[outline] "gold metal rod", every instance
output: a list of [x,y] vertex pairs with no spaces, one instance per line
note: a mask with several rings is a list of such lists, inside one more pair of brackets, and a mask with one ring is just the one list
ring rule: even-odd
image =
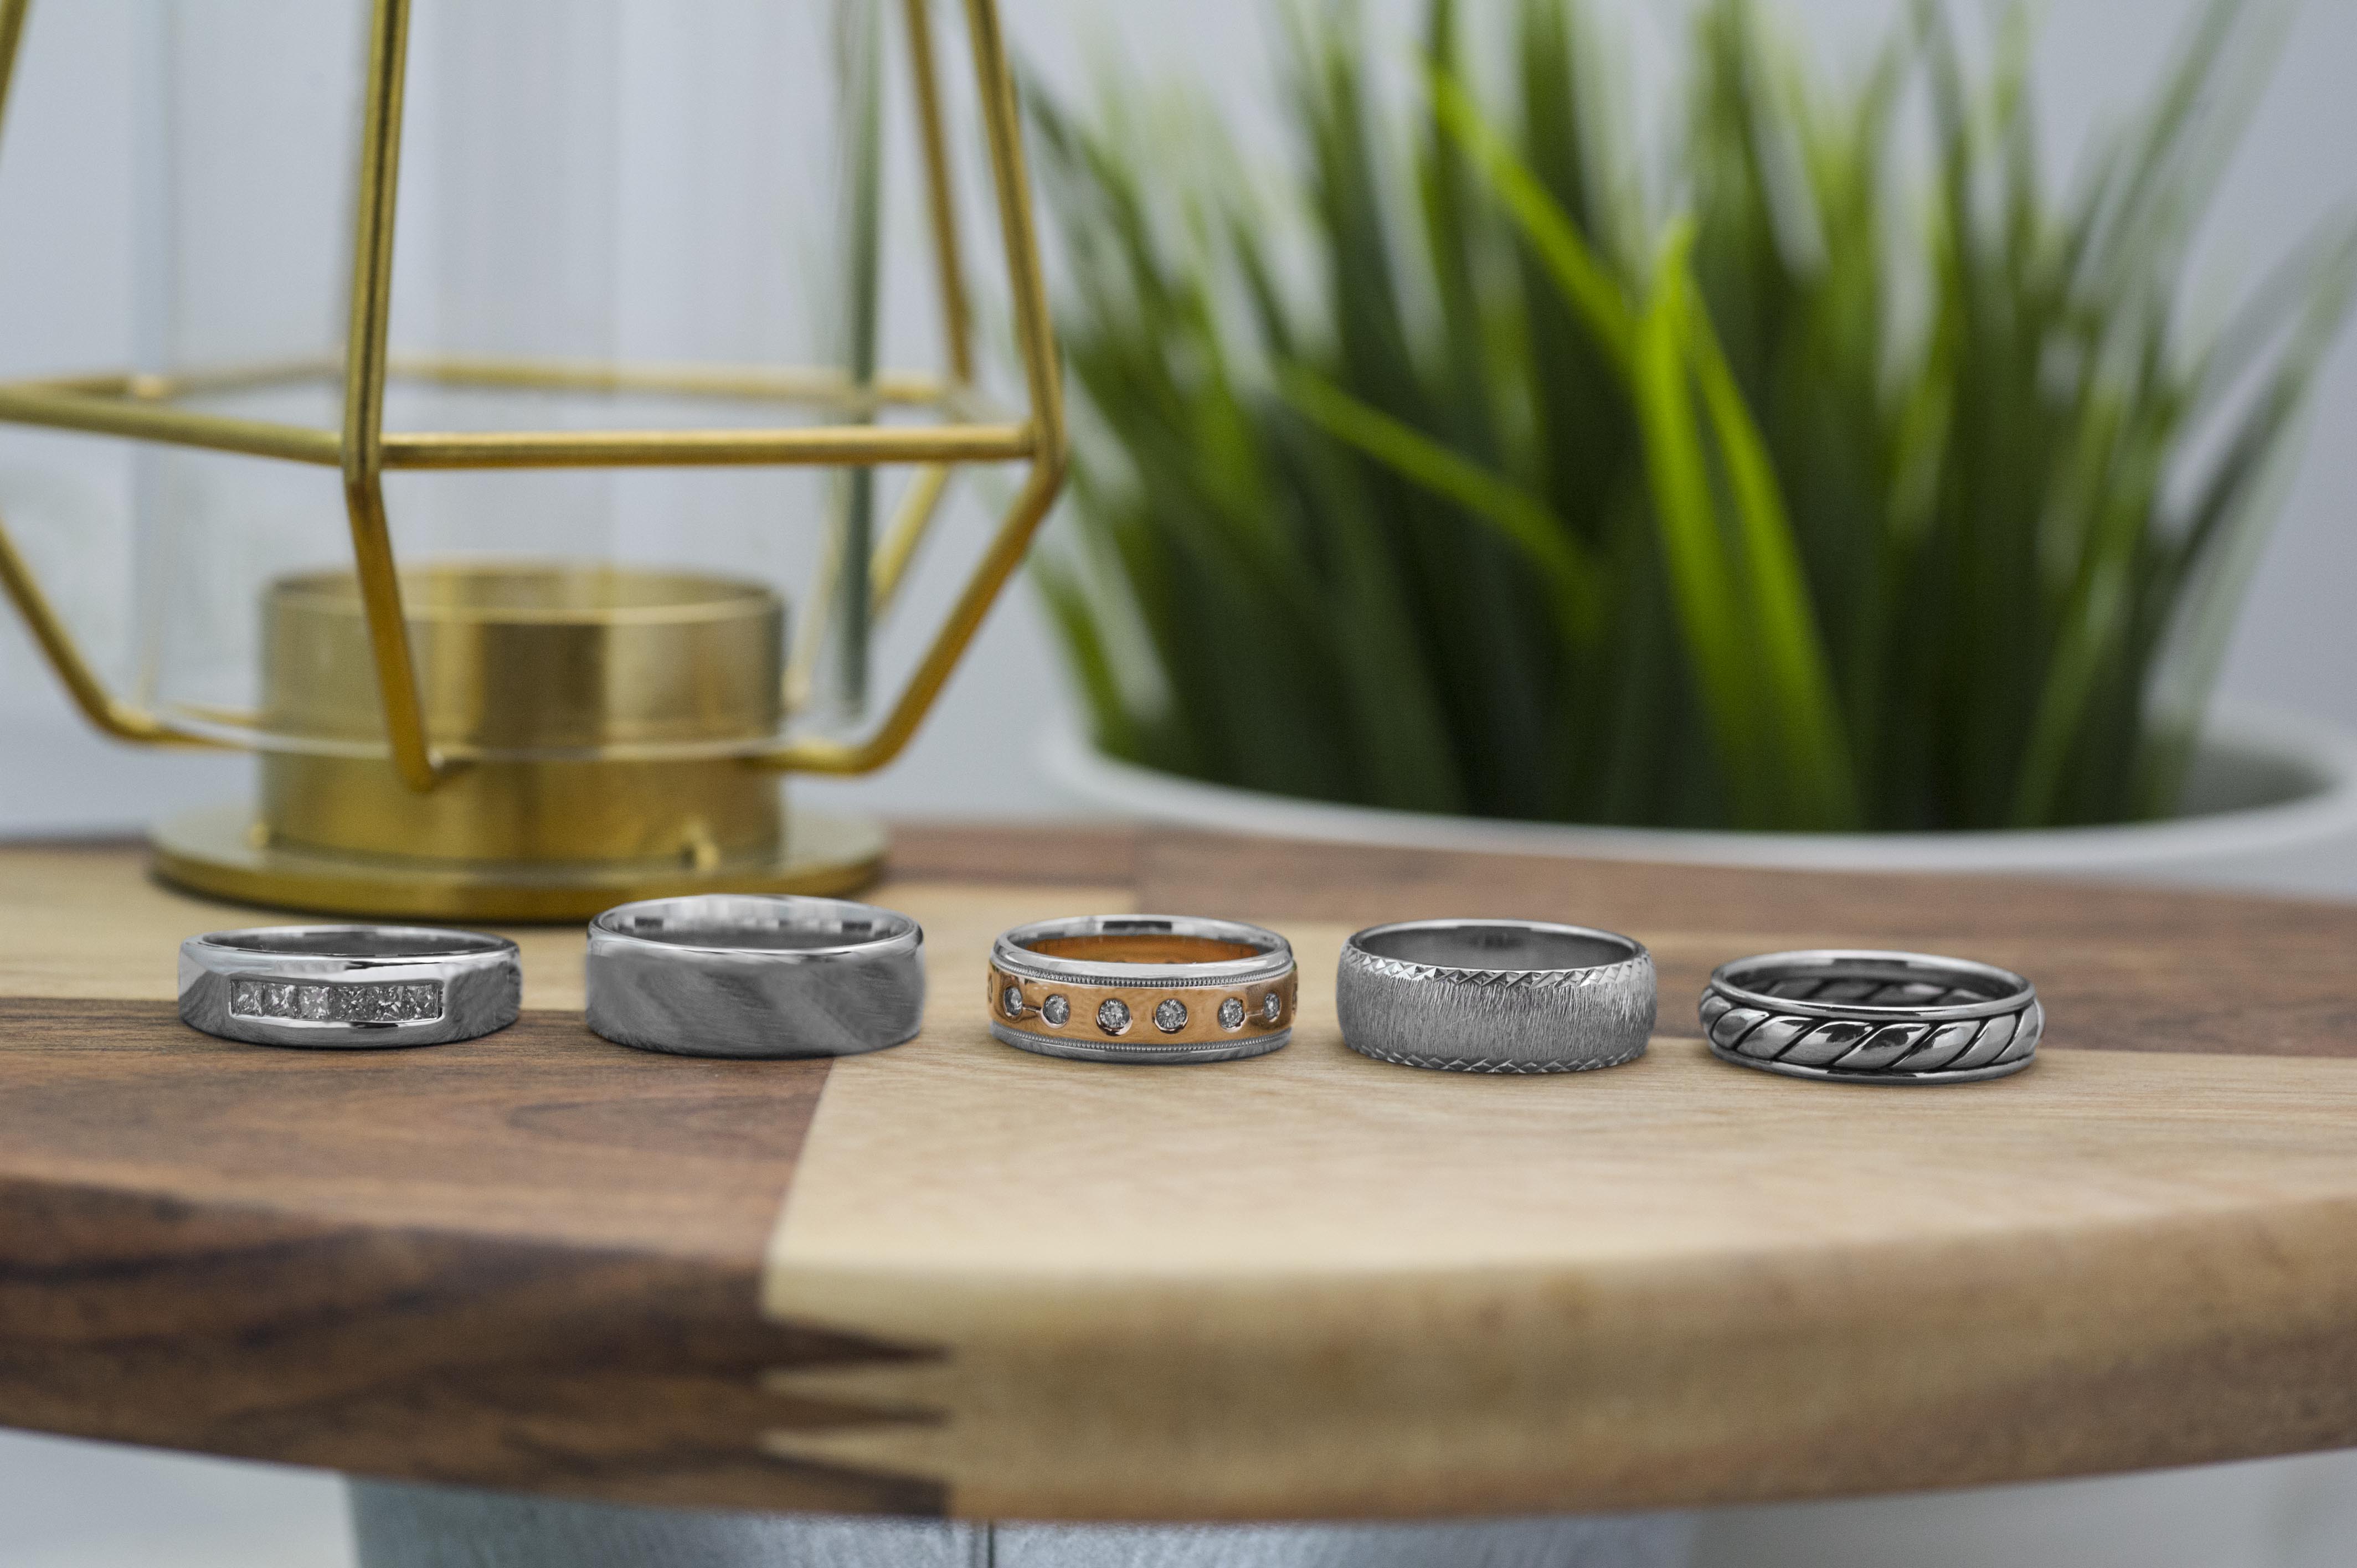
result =
[[978,388],[968,386],[951,386],[945,391],[941,405],[945,415],[953,421],[971,424],[1012,423],[1014,416],[995,400]]
[[879,621],[891,604],[918,550],[937,514],[952,474],[950,465],[928,465],[912,478],[884,539],[879,542],[871,566],[872,618]]
[[974,381],[971,312],[964,282],[954,185],[934,51],[930,0],[905,0],[904,11],[926,177],[929,214],[935,252],[946,354],[952,380],[962,385]]
[[[607,432],[383,433],[379,450],[382,467],[463,468],[502,467],[648,466],[1009,461],[1031,456],[1035,439],[1025,425],[1011,423],[965,423],[945,425],[701,429]],[[185,410],[112,392],[68,390],[69,382],[0,382],[0,421],[115,435],[333,467],[342,463],[342,441],[334,432]],[[77,378],[74,386],[100,387],[108,378]]]
[[263,714],[254,709],[233,707],[214,703],[180,700],[173,703],[175,710],[191,718],[228,727],[257,731],[262,731],[265,725]]
[[[869,413],[875,405],[939,408],[961,423],[1008,423],[976,389],[951,382],[931,372],[881,371],[868,397],[862,397],[840,370],[780,366],[682,363],[624,363],[389,353],[387,380],[536,391],[627,392],[823,405]],[[341,381],[343,366],[333,358],[315,357],[178,371],[168,375],[115,370],[0,381],[0,388],[36,394],[61,393],[120,403],[156,403],[213,392],[295,383],[310,380]]]
[[[904,20],[918,110],[945,355],[952,385],[963,395],[974,381],[971,306],[966,290],[954,179],[934,44],[931,0],[904,0]],[[949,467],[932,464],[915,477],[870,565],[870,622],[880,621],[889,609],[909,565],[937,518],[950,475]]]
[[864,774],[888,764],[903,749],[930,710],[1006,581],[1018,566],[1061,486],[1068,456],[1060,374],[1021,146],[1020,110],[995,0],[966,0],[969,28],[990,146],[1020,352],[1024,360],[1037,447],[1027,480],[984,557],[883,723],[873,735],[856,743],[818,738],[796,741],[749,760],[756,766],[830,774]]
[[113,371],[36,378],[0,383],[13,389],[38,392],[61,392],[74,394],[121,399],[140,396],[136,384],[150,379],[128,371]]
[[751,765],[778,769],[831,774],[864,774],[888,765],[904,748],[933,704],[1007,579],[1020,564],[1035,531],[1053,502],[1063,479],[1060,457],[1043,455],[1035,464],[985,558],[882,725],[872,736],[855,743],[819,738],[801,739],[748,759]]
[[[928,465],[912,479],[882,541],[877,545],[869,568],[871,619],[881,619],[895,596],[909,563],[936,514],[952,470],[950,465]],[[794,645],[782,677],[782,708],[791,716],[806,711],[813,689],[817,660],[826,642],[842,569],[842,542],[839,531],[830,531],[819,567],[806,598],[810,608],[797,626]]]
[[146,440],[334,467],[340,461],[340,442],[334,432],[206,413],[115,396],[100,396],[20,382],[0,385],[0,421]]
[[331,356],[316,355],[215,368],[178,371],[167,374],[134,373],[121,389],[124,395],[155,401],[334,379],[342,368]]
[[965,0],[975,70],[993,167],[1018,349],[1024,365],[1032,419],[1039,429],[1043,456],[1052,461],[1060,482],[1067,438],[1059,360],[1033,218],[1033,204],[1022,146],[1020,102],[1007,56],[996,0]]
[[588,360],[394,353],[388,367],[393,379],[417,379],[444,384],[535,390],[630,392],[865,407],[879,404],[937,406],[950,389],[940,375],[919,372],[882,372],[868,389],[857,389],[843,371],[821,369],[684,362],[631,364]]
[[[85,718],[102,732],[123,740],[143,744],[211,746],[217,744],[207,737],[174,731],[149,712],[113,697],[82,656],[73,638],[38,585],[5,526],[0,521],[0,585],[29,628],[51,667]],[[9,40],[0,35],[0,56],[4,56]],[[0,15],[0,30],[7,27],[7,17]]]
[[334,358],[316,355],[164,373],[112,371],[33,378],[5,384],[30,389],[150,402],[167,402],[181,397],[340,377],[341,366]]
[[[840,370],[770,365],[683,362],[619,363],[591,360],[405,353],[388,353],[388,381],[412,380],[445,384],[542,391],[628,392],[863,408],[877,404],[938,408],[962,391],[935,372],[882,371],[865,397]],[[4,384],[29,390],[154,402],[215,392],[342,378],[342,364],[331,357],[315,356],[157,374],[113,371],[32,378]]]
[[804,600],[807,608],[793,630],[793,639],[781,676],[781,710],[789,720],[806,712],[814,694],[819,660],[828,643],[834,611],[840,599],[844,543],[843,530],[830,528],[824,532],[823,550]]
[[29,10],[30,0],[0,0],[0,121],[4,121],[21,38]]
[[[0,586],[21,616],[50,666],[87,720],[103,733],[134,743],[206,745],[204,739],[171,732],[151,714],[114,698],[83,657],[72,635],[39,587],[0,519]],[[30,0],[0,0],[0,123],[4,123]]]
[[393,764],[409,788],[423,794],[440,780],[426,733],[382,492],[383,408],[393,253],[402,128],[409,0],[375,0],[359,173],[346,376],[341,467],[357,571]]
[[1035,456],[1039,441],[1028,424],[799,427],[780,429],[505,432],[386,433],[382,437],[382,466],[398,469],[753,465],[823,465],[1013,461]]

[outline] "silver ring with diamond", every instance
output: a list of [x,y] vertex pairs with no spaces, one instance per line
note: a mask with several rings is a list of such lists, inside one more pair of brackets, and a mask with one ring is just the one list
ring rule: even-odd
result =
[[986,1002],[992,1034],[1002,1042],[1034,1053],[1092,1061],[1166,1064],[1232,1060],[1275,1052],[1292,1038],[1298,978],[1290,944],[1274,931],[1239,922],[1188,917],[1126,915],[1070,918],[1017,927],[997,938],[989,969]]
[[248,1043],[306,1047],[367,1048],[445,1044],[485,1036],[515,1022],[521,1004],[521,966],[516,944],[498,936],[428,928],[343,925],[260,928],[208,933],[183,941],[178,957],[178,1004],[183,1022],[210,1035]]
[[1725,1061],[1791,1076],[1852,1082],[1932,1084],[1974,1081],[2006,1076],[2030,1067],[2045,1026],[2042,1007],[2029,981],[2017,973],[1984,963],[1921,953],[1868,950],[1814,950],[1759,955],[1727,963],[1712,974],[1698,1013],[1713,1053]]
[[1344,945],[1338,971],[1337,1003],[1345,1044],[1364,1056],[1398,1064],[1442,1070],[1502,1074],[1546,1074],[1589,1070],[1630,1062],[1643,1053],[1655,1020],[1657,979],[1645,947],[1618,933],[1581,927],[1513,919],[1433,919],[1374,927],[1356,933]]

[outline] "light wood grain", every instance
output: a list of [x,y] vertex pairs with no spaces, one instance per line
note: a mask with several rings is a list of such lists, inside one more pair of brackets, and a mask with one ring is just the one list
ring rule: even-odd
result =
[[2357,1063],[2058,1052],[2019,1079],[1949,1090],[1861,1089],[1791,1081],[1717,1063],[1697,1043],[1664,1039],[1640,1065],[1576,1077],[1503,1079],[1418,1073],[1350,1054],[1331,1022],[1331,972],[1345,926],[1287,924],[1303,961],[1302,1023],[1290,1050],[1221,1071],[1089,1067],[998,1049],[961,1005],[942,1008],[918,1046],[837,1067],[772,1246],[766,1291],[772,1316],[941,1348],[941,1358],[891,1367],[781,1372],[771,1385],[807,1397],[939,1412],[938,1422],[772,1437],[774,1453],[946,1479],[954,1511],[1025,1517],[1287,1517],[1629,1507],[1991,1481],[2357,1442]]

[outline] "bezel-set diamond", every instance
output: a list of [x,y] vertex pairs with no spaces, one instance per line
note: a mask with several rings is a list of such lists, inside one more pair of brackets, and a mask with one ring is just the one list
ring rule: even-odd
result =
[[1156,1007],[1153,1017],[1156,1027],[1166,1034],[1175,1034],[1184,1029],[1189,1020],[1189,1011],[1184,1003],[1176,997],[1168,997],[1162,1000]]
[[1024,1001],[1022,992],[1018,985],[1010,984],[1005,988],[1001,995],[1001,1006],[1009,1017],[1019,1017],[1024,1010]]
[[1245,1005],[1242,998],[1231,996],[1222,1000],[1219,1006],[1217,1015],[1220,1025],[1230,1031],[1240,1028],[1244,1025],[1246,1015]]
[[1278,1022],[1283,1014],[1284,1004],[1282,995],[1276,990],[1272,990],[1264,994],[1260,1009],[1264,1023],[1273,1025]]
[[1096,1013],[1096,1024],[1104,1034],[1116,1036],[1125,1033],[1132,1025],[1132,1014],[1126,1004],[1116,998],[1110,998],[1102,1003]]
[[1040,1015],[1049,1026],[1061,1027],[1069,1021],[1071,1010],[1068,999],[1060,993],[1049,996],[1042,1004]]

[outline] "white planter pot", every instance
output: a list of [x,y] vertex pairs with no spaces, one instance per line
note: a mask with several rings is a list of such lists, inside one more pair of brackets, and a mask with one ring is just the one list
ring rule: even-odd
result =
[[1575,857],[1822,870],[2078,874],[2357,894],[2357,739],[2316,723],[2258,711],[2225,708],[2214,716],[2189,782],[2185,814],[2164,822],[2084,828],[1923,833],[1818,834],[1596,827],[1500,821],[1318,802],[1202,782],[1108,757],[1077,736],[1050,741],[1046,763],[1057,779],[1093,804],[1127,816],[1232,832],[1329,842]]

